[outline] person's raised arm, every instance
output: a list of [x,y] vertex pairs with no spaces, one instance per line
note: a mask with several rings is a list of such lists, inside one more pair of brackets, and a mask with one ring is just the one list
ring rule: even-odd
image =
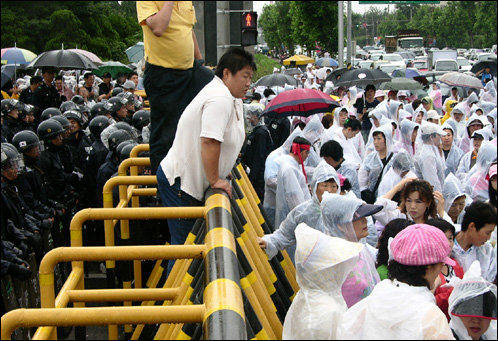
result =
[[161,37],[168,27],[170,21],[174,3],[174,1],[165,1],[163,7],[156,14],[152,15],[145,20],[146,24],[156,37]]
[[209,138],[201,137],[201,155],[205,173],[211,188],[224,190],[228,194],[231,199],[232,195],[232,187],[226,180],[220,179],[219,174],[219,161],[221,146],[221,142],[214,139]]
[[381,197],[391,200],[394,197],[396,193],[402,190],[407,183],[419,179],[415,177],[411,177],[413,178],[405,178],[403,179],[395,186],[389,191]]

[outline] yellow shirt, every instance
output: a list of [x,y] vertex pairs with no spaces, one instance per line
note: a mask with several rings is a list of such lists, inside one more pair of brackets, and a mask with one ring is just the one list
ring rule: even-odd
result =
[[146,61],[153,65],[181,70],[185,70],[193,67],[194,57],[194,44],[192,36],[193,25],[196,23],[195,10],[191,1],[175,1],[168,27],[161,37],[156,37],[144,21],[149,17],[159,12],[164,5],[164,1],[136,1],[138,20],[143,29],[145,55]]

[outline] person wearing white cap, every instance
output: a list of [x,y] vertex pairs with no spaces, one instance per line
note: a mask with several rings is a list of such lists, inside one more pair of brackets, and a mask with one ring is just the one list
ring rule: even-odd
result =
[[440,117],[436,110],[431,110],[427,111],[427,122],[433,123],[439,125],[440,121]]
[[441,143],[441,137],[447,134],[441,127],[435,124],[427,122],[422,122],[421,129],[421,139],[423,144],[417,149],[414,160],[416,173],[418,177],[428,181],[433,186],[435,191],[442,191],[442,184],[444,183],[446,166],[443,158],[439,150],[439,146]]
[[471,150],[464,154],[459,163],[456,174],[459,179],[463,182],[473,168],[476,164],[479,152],[484,141],[489,141],[490,134],[488,130],[484,128],[473,132],[471,140],[472,146],[472,150]]

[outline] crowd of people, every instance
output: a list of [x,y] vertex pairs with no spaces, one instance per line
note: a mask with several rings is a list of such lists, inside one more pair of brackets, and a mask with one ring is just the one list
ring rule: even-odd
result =
[[[60,76],[55,77],[55,68],[46,67],[41,70],[41,76],[35,75],[29,79],[30,86],[26,88],[18,95],[8,96],[1,101],[2,177],[2,283],[6,274],[19,281],[25,281],[38,276],[37,267],[43,256],[54,247],[70,246],[69,226],[74,213],[86,208],[103,207],[102,188],[110,178],[117,175],[119,163],[130,156],[131,149],[138,144],[147,143],[150,129],[150,112],[145,110],[142,98],[134,94],[138,79],[137,72],[118,76],[127,80],[121,83],[116,80],[111,84],[111,74],[103,74],[104,81],[97,87],[95,83],[95,76],[89,72],[83,75],[84,80],[74,93],[70,84]],[[102,222],[90,221],[85,223],[83,235],[85,245],[104,246],[104,231]],[[155,238],[166,241],[166,237],[142,230],[139,239],[151,241]],[[142,204],[157,207],[157,202],[152,199]],[[64,267],[61,273],[63,283],[69,272]],[[114,206],[120,201],[117,190],[114,194]],[[35,263],[28,263],[31,255],[35,256]],[[146,169],[140,169],[141,174],[151,173]],[[98,271],[106,272],[103,263]],[[7,309],[2,304],[2,315]],[[151,228],[155,228],[154,224],[147,224]]]
[[[248,100],[245,109],[250,134],[264,130],[270,142],[279,140],[268,154],[266,139],[253,140],[245,148],[258,149],[242,160],[275,231],[257,240],[270,259],[280,251],[287,250],[296,267],[300,289],[284,321],[284,339],[474,339],[496,339],[496,292],[497,258],[496,239],[497,197],[496,96],[495,83],[490,78],[481,91],[470,89],[467,98],[459,98],[455,87],[450,96],[442,96],[437,82],[429,96],[420,99],[407,91],[381,91],[371,84],[364,89],[336,87],[328,82],[311,82],[310,88],[327,93],[341,105],[330,113],[316,114],[311,117],[295,117],[265,118],[263,109],[284,89],[255,89],[252,101]],[[434,97],[439,97],[441,112],[435,110]],[[256,154],[266,161],[261,171],[262,160],[255,160]],[[303,76],[308,80],[311,67]]]
[[[311,335],[321,338],[365,338],[375,334],[380,338],[496,337],[496,204],[497,176],[496,153],[496,91],[492,79],[479,93],[471,91],[466,99],[447,97],[440,114],[434,109],[432,97],[417,98],[406,91],[383,93],[370,84],[365,89],[336,87],[329,83],[310,88],[330,94],[340,105],[331,112],[304,117],[265,117],[265,108],[277,96],[270,88],[248,92],[255,66],[252,54],[234,48],[223,56],[214,72],[214,79],[201,89],[181,115],[171,147],[158,166],[158,199],[145,205],[187,206],[203,205],[204,191],[209,187],[225,190],[231,197],[230,172],[236,161],[241,161],[275,231],[257,240],[270,259],[282,250],[287,250],[297,268],[297,279],[301,289],[287,315],[284,325],[284,338],[300,338]],[[70,245],[69,223],[76,211],[90,207],[102,207],[102,190],[106,181],[117,174],[118,167],[136,144],[149,142],[151,116],[135,93],[137,74],[128,75],[129,80],[111,84],[110,74],[104,74],[102,83],[96,87],[94,75],[86,73],[76,95],[61,77],[54,77],[55,69],[48,67],[30,79],[30,84],[18,97],[2,99],[2,273],[24,281],[35,275],[25,259],[33,253],[38,261],[53,247]],[[183,244],[193,223],[192,219],[168,222],[171,244]],[[86,222],[83,245],[104,245],[103,228],[96,222]],[[468,277],[479,287],[477,291],[468,290]],[[475,304],[481,294],[487,298],[481,305]],[[396,310],[402,301],[414,303]],[[120,200],[115,192],[114,205]]]

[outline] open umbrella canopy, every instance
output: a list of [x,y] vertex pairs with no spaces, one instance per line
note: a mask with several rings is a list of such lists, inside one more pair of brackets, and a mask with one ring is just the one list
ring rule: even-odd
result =
[[283,65],[291,65],[291,62],[295,62],[295,65],[306,65],[310,63],[312,64],[316,61],[312,58],[304,55],[295,55],[291,57],[286,59],[283,61]]
[[110,73],[112,78],[114,79],[116,78],[118,73],[122,72],[126,74],[132,71],[132,69],[126,65],[122,64],[121,62],[113,61],[108,61],[103,63],[104,64],[100,66],[96,69],[92,71],[92,73],[100,77],[102,77],[104,73],[108,72]]
[[36,56],[36,54],[28,50],[16,47],[12,47],[6,48],[1,49],[1,64],[27,64],[33,60]]
[[321,67],[329,66],[330,67],[335,67],[339,66],[338,62],[335,60],[331,58],[318,58],[315,63],[317,65]]
[[87,57],[79,53],[71,51],[65,50],[53,50],[44,52],[37,56],[28,66],[28,68],[40,68],[50,66],[62,69],[94,69],[98,67]]
[[420,77],[421,75],[416,68],[407,68],[405,69],[395,69],[392,74],[393,77],[403,77],[407,78]]
[[374,69],[359,68],[359,69],[350,70],[342,74],[342,76],[333,84],[336,86],[352,87],[353,86],[365,86],[369,84],[376,84],[391,81],[392,78],[386,73],[380,70]]
[[341,78],[338,76],[341,76],[348,71],[355,69],[356,68],[340,67],[342,68],[338,68],[332,71],[332,73],[327,76],[326,81],[330,81],[334,83],[338,82],[337,81],[337,78]]
[[485,61],[481,61],[473,65],[470,71],[475,74],[479,72],[480,71],[485,69],[485,67],[489,67],[490,69],[490,73],[496,77],[497,75],[497,63],[496,61],[486,60]]
[[440,77],[439,81],[450,86],[458,86],[472,88],[483,88],[481,81],[476,77],[457,72],[450,72],[445,74]]
[[266,108],[263,115],[271,117],[302,116],[308,116],[319,113],[330,112],[335,108],[341,106],[328,95],[319,90],[298,88],[293,90],[286,91],[281,93],[274,98]]
[[298,68],[288,68],[290,69],[286,69],[284,72],[285,75],[289,75],[291,76],[295,75],[299,75],[303,73],[303,71]]
[[291,76],[283,74],[280,74],[276,73],[278,74],[273,74],[264,76],[259,79],[255,84],[255,87],[262,86],[270,87],[275,86],[279,86],[284,87],[286,83],[287,84],[298,87],[298,80]]
[[92,52],[80,49],[69,49],[66,51],[70,51],[79,53],[89,58],[94,64],[98,66],[103,64],[103,62],[98,56],[93,53]]
[[413,79],[407,78],[396,77],[391,80],[391,81],[380,84],[379,89],[382,90],[410,90],[410,91],[423,89],[423,85]]
[[130,62],[135,63],[139,62],[144,56],[144,43],[142,42],[138,42],[138,43],[126,49],[125,52]]

